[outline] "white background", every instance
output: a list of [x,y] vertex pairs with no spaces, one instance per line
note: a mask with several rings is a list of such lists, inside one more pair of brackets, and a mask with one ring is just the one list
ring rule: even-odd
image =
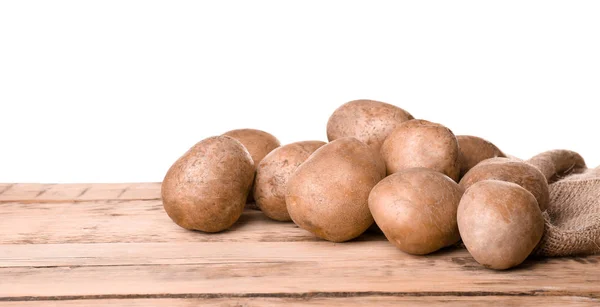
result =
[[600,1],[415,1],[408,3],[373,1],[100,1],[0,1],[0,182],[108,182],[161,181],[170,164],[198,140],[236,128],[259,128],[276,135],[283,143],[311,139],[325,140],[325,122],[338,105],[353,99],[368,98],[393,103],[411,112],[414,116],[445,124],[457,134],[476,134],[494,142],[506,152],[524,158],[548,149],[567,148],[580,152],[592,167],[600,164],[599,132],[597,107],[600,101]]

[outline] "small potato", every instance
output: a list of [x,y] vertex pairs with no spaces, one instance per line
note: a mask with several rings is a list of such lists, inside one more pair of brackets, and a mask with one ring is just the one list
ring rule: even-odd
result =
[[460,234],[467,249],[477,262],[488,268],[499,270],[507,269],[519,265],[528,257],[538,244],[544,232],[544,219],[534,196],[528,191],[515,183],[493,180],[484,180],[473,184],[465,193],[460,202],[457,215]]
[[460,239],[456,217],[457,210],[463,191],[456,182],[445,175],[427,168],[411,168],[399,171],[385,178],[374,187],[369,196],[369,207],[376,223],[390,242],[406,253],[421,255],[428,254],[447,246],[457,243]]
[[217,232],[227,229],[236,222],[242,213],[249,192],[253,181],[255,169],[251,156],[243,145],[235,139],[225,136],[209,137],[199,142],[190,149],[170,167],[161,185],[161,194],[164,208],[170,218],[178,225],[186,229],[200,230],[206,232]]
[[455,181],[458,181],[460,171],[458,142],[451,130],[439,124],[430,122],[425,120],[410,120],[399,125],[386,139],[381,148],[381,152],[387,168],[387,175],[392,174],[407,168],[424,167],[437,171],[446,175]]
[[377,169],[371,148],[354,138],[340,138],[316,150],[304,163],[300,165],[288,181],[285,200],[290,217],[297,225],[321,238],[335,242],[343,242],[354,238],[358,236],[371,226],[373,220],[367,204],[369,193],[382,176]]
[[[255,166],[258,166],[262,159],[271,151],[280,146],[279,140],[272,135],[264,131],[253,129],[239,129],[226,132],[223,135],[229,136],[241,142],[251,155]],[[254,199],[252,189],[248,196],[248,202],[252,202]]]
[[412,115],[403,109],[387,103],[371,100],[362,99],[348,102],[336,109],[329,119],[327,125],[327,135],[329,142],[344,137],[353,137],[366,144],[372,148],[376,156],[378,168],[384,177],[386,174],[385,162],[381,156],[380,149],[386,137],[401,123],[413,119]]
[[507,157],[500,149],[490,142],[482,138],[468,135],[459,135],[457,138],[460,151],[459,158],[461,170],[460,175],[461,179],[469,170],[482,161],[490,158],[501,157]]
[[303,141],[289,144],[275,149],[266,156],[260,163],[257,168],[256,176],[254,186],[254,197],[258,206],[266,216],[272,219],[280,221],[291,221],[285,202],[285,191],[288,179],[303,162],[316,150],[327,143],[320,141]]
[[503,158],[499,157],[485,160],[479,163],[463,176],[460,182],[461,187],[466,190],[471,186],[477,182],[485,180],[500,180],[515,183],[521,186],[533,194],[543,212],[547,209],[549,201],[549,193],[548,184],[543,174],[535,167],[522,161],[509,158]]

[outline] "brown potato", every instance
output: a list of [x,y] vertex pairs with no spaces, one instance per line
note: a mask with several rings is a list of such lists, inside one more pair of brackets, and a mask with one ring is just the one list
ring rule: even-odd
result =
[[485,160],[481,162],[474,167],[461,179],[460,184],[465,190],[477,182],[484,180],[500,180],[515,183],[523,187],[534,195],[542,211],[545,211],[549,202],[549,195],[548,184],[543,174],[535,167],[524,162],[515,159],[498,157]]
[[401,123],[413,119],[413,116],[404,110],[393,105],[377,101],[364,99],[351,101],[344,104],[334,111],[327,124],[327,135],[329,142],[344,137],[353,137],[366,144],[378,152],[386,137]]
[[370,146],[375,153],[379,170],[384,177],[386,173],[386,167],[380,152],[381,146],[387,136],[401,123],[413,119],[413,116],[406,111],[393,105],[378,101],[361,99],[348,102],[336,109],[329,119],[327,125],[327,135],[329,142],[344,137],[353,137]]
[[460,167],[460,177],[462,178],[469,170],[482,161],[490,158],[499,157],[507,157],[500,149],[490,142],[482,138],[468,135],[459,135],[457,138],[460,151],[459,155]]
[[275,149],[266,156],[258,165],[256,175],[254,186],[254,196],[257,205],[263,212],[269,218],[280,221],[291,221],[285,202],[285,192],[288,179],[303,162],[316,150],[327,143],[320,141],[304,141],[289,144]]
[[488,268],[500,270],[507,269],[519,265],[528,257],[538,244],[543,234],[544,228],[544,220],[534,195],[515,183],[493,180],[484,180],[473,184],[465,193],[460,202],[457,215],[459,228],[461,237],[467,249],[477,262]]
[[388,240],[401,250],[407,253],[421,255],[428,254],[447,246],[457,243],[460,239],[456,217],[457,210],[463,191],[455,181],[443,174],[427,168],[411,168],[399,171],[385,178],[374,187],[369,196],[368,204],[376,223],[383,232]]
[[[262,159],[271,151],[280,146],[279,140],[272,135],[264,131],[253,129],[238,129],[236,130],[232,130],[225,133],[223,135],[229,136],[238,140],[244,145],[252,157],[255,166],[258,166]],[[251,190],[248,196],[248,202],[254,201],[252,190]]]
[[367,204],[369,192],[382,177],[376,166],[371,148],[354,138],[340,138],[318,149],[304,162],[288,180],[285,200],[290,217],[298,226],[311,232],[321,238],[335,242],[343,242],[354,238],[358,236],[371,226],[373,220]]
[[399,125],[386,139],[381,148],[381,152],[387,168],[387,174],[389,175],[404,169],[418,167],[425,167],[442,173],[448,176],[453,180],[458,181],[460,169],[459,160],[459,151],[458,142],[451,130],[439,124],[430,122],[425,120],[410,120]]
[[168,171],[162,183],[161,194],[164,208],[168,215],[175,223],[184,228],[209,232],[217,232],[227,229],[236,222],[242,213],[246,199],[253,181],[255,169],[251,156],[240,142],[227,136],[217,136],[208,138],[197,143],[173,164]]

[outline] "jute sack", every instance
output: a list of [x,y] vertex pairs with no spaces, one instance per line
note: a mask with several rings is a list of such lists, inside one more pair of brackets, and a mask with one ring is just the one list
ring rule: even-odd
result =
[[543,214],[545,221],[545,233],[539,244],[535,254],[542,256],[564,256],[587,255],[600,253],[600,167],[595,169],[586,169],[582,158],[578,154],[568,151],[551,151],[539,155],[527,161],[539,168],[549,181],[550,203],[548,208]]

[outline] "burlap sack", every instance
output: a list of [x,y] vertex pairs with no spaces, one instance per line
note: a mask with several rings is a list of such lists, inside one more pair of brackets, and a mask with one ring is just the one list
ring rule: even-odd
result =
[[600,168],[590,169],[580,174],[569,175],[550,184],[550,202],[548,210],[543,213],[545,220],[545,233],[535,254],[543,256],[564,256],[587,255],[600,253]]

